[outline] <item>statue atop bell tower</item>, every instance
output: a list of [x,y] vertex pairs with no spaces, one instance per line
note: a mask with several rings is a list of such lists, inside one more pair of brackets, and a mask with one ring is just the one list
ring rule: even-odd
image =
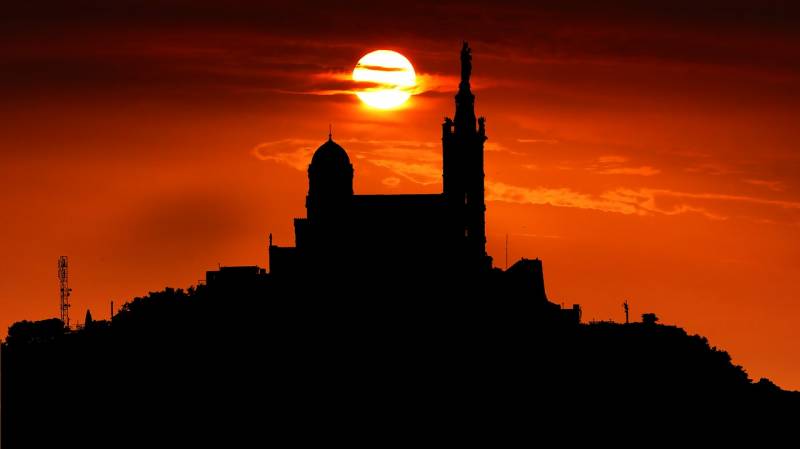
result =
[[472,59],[471,50],[466,40],[463,44],[460,57],[461,61],[461,79],[458,92],[455,98],[456,102],[456,110],[454,120],[457,134],[464,135],[468,135],[475,134],[476,120],[474,109],[474,100],[475,98],[470,89],[470,80],[472,69]]
[[464,41],[461,52],[461,83],[468,86],[471,74],[472,66],[471,59],[472,61],[471,50],[466,41]]

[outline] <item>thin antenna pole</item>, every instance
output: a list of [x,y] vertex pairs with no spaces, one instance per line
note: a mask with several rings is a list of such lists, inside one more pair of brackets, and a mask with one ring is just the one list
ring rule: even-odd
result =
[[508,235],[506,232],[505,247],[505,268],[507,271],[508,267]]

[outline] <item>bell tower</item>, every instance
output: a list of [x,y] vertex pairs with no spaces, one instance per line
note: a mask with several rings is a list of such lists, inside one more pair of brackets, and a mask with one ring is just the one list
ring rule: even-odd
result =
[[456,108],[454,120],[446,117],[443,126],[443,191],[453,215],[453,226],[462,242],[463,256],[477,269],[491,269],[491,259],[486,253],[485,221],[484,164],[485,121],[483,117],[476,120],[474,105],[475,97],[470,88],[470,79],[472,68],[472,55],[468,43],[464,41],[461,52],[461,79],[458,92],[455,97]]

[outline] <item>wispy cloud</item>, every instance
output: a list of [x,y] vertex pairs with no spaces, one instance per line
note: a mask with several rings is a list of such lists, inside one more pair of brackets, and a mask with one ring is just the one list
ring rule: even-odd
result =
[[[405,140],[382,140],[340,139],[338,143],[347,144],[347,150],[351,157],[391,171],[395,175],[421,185],[431,185],[441,182],[441,154],[433,148],[440,144],[432,142]],[[306,170],[313,154],[321,142],[304,139],[284,139],[276,141],[262,142],[252,150],[252,154],[260,160],[281,163],[299,170]]]
[[[748,203],[769,206],[792,210],[800,210],[800,202],[778,200],[744,195],[717,193],[697,193],[658,189],[643,188],[637,189],[619,188],[602,192],[594,195],[575,191],[569,188],[558,188],[540,187],[532,188],[513,186],[498,182],[488,182],[487,187],[487,200],[523,204],[550,205],[554,206],[596,210],[631,215],[676,215],[688,213],[698,213],[708,218],[718,220],[728,218],[724,214],[712,211],[706,207],[691,203],[713,201]],[[680,202],[666,206],[660,204],[678,199]]]
[[291,90],[283,89],[282,93],[317,95],[327,96],[332,95],[351,95],[357,92],[398,87],[414,95],[429,93],[452,92],[456,90],[459,80],[455,77],[429,73],[417,73],[415,85],[411,87],[405,86],[397,86],[381,83],[358,81],[352,80],[352,73],[348,71],[325,71],[311,74],[305,76],[307,82]]
[[650,176],[657,175],[661,171],[651,166],[640,166],[638,167],[617,167],[594,170],[597,174],[616,175],[627,175]]
[[342,143],[350,143],[358,145],[367,145],[390,150],[402,151],[409,149],[435,149],[439,149],[442,143],[438,142],[434,142],[413,140],[391,139],[371,139],[349,138],[335,140]]
[[606,165],[613,164],[621,164],[626,162],[629,160],[627,157],[616,155],[604,155],[597,158],[597,163]]
[[427,162],[408,162],[390,159],[372,159],[368,161],[377,166],[385,168],[404,178],[415,183],[423,185],[431,185],[441,182],[441,169]]
[[598,174],[607,175],[624,175],[647,176],[653,176],[659,174],[660,170],[649,165],[633,166],[626,165],[629,160],[627,157],[616,155],[605,155],[597,158],[596,162],[588,167],[588,170]]
[[636,205],[636,201],[626,200],[620,197],[612,198],[606,198],[607,195],[595,196],[588,194],[577,192],[569,188],[560,188],[538,187],[532,188],[509,185],[501,182],[487,182],[486,201],[497,201],[520,204],[549,205],[560,207],[566,207],[597,210],[625,214],[645,214]]
[[[714,202],[731,203],[746,203],[791,210],[800,210],[800,202],[781,200],[738,194],[703,192],[689,192],[666,189],[620,187],[596,193],[582,192],[569,187],[538,186],[534,187],[513,185],[495,181],[486,181],[486,200],[490,201],[584,209],[628,215],[647,216],[659,215],[670,216],[693,213],[715,220],[728,219],[727,215],[719,211],[723,207],[712,207]],[[349,144],[348,151],[352,157],[389,171],[392,175],[383,177],[381,182],[388,187],[393,188],[400,184],[401,178],[424,187],[441,183],[441,160],[437,142],[402,140],[373,140],[347,139],[340,142]],[[258,144],[252,151],[257,159],[282,163],[299,170],[306,170],[313,152],[319,142],[302,139],[286,139]],[[597,158],[608,164],[623,164],[629,160],[624,157],[611,155]],[[643,170],[639,175],[649,176],[642,167],[623,167],[606,168],[606,170]]]
[[688,173],[695,173],[716,176],[730,175],[740,173],[741,171],[725,164],[714,162],[708,162],[704,163],[700,163],[684,168],[684,171]]
[[656,205],[656,191],[647,189],[634,190],[621,188],[604,192],[598,195],[577,192],[569,188],[552,188],[544,187],[530,188],[513,186],[498,182],[489,182],[487,186],[487,200],[524,204],[546,205],[593,210],[631,215],[638,215],[642,216],[658,214],[665,215],[675,215],[692,212],[697,213],[712,219],[725,219],[726,217],[709,211],[703,208],[686,204],[679,204],[666,209]]
[[527,138],[518,138],[515,140],[519,143],[523,143],[546,144],[558,144],[559,142],[558,140],[554,139],[547,139]]
[[511,149],[508,147],[498,142],[494,141],[487,141],[484,145],[484,150],[488,152],[501,152],[506,153],[517,156],[524,156],[525,153]]
[[285,164],[298,170],[305,170],[307,167],[315,149],[320,143],[306,139],[282,139],[282,140],[263,142],[254,147],[251,152],[255,157],[263,161],[271,161]]
[[785,186],[782,182],[773,180],[755,179],[743,179],[744,182],[755,186],[762,187],[766,188],[775,192],[781,192],[785,190]]
[[661,195],[683,198],[707,200],[714,200],[736,202],[743,202],[762,205],[779,207],[784,209],[795,210],[800,210],[800,202],[794,201],[778,200],[751,196],[732,194],[708,193],[699,193],[679,192],[661,189],[648,190]]
[[387,177],[381,180],[382,184],[387,186],[388,187],[392,188],[396,188],[401,182],[400,178],[394,177]]
[[574,161],[563,161],[554,167],[559,170],[583,170],[602,175],[616,175],[653,176],[661,173],[661,170],[649,165],[628,165],[629,158],[618,155],[604,155],[587,162]]

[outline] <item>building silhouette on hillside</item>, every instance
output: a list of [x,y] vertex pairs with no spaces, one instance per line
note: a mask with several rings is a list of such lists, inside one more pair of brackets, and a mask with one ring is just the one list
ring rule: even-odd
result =
[[549,302],[545,293],[541,260],[522,259],[505,271],[492,267],[492,259],[486,252],[484,181],[484,143],[487,139],[485,119],[475,115],[475,97],[470,88],[472,57],[468,44],[464,42],[461,52],[461,79],[455,99],[455,114],[453,119],[446,117],[442,126],[443,192],[435,194],[367,195],[355,194],[353,188],[354,168],[345,149],[334,141],[331,135],[314,153],[308,168],[309,185],[306,200],[306,218],[294,218],[295,246],[278,246],[269,241],[269,272],[258,267],[225,267],[207,273],[207,284],[212,287],[242,288],[260,283],[283,283],[297,288],[323,279],[326,286],[379,285],[379,292],[407,287],[411,284],[435,286],[445,295],[482,288],[501,292],[507,296],[524,298],[575,323],[580,320],[580,307],[562,310],[560,306]]
[[474,96],[470,90],[471,54],[466,42],[461,52],[462,74],[456,101],[455,119],[446,118],[442,128],[443,160],[443,192],[439,194],[371,195],[354,194],[353,187],[354,170],[347,152],[330,137],[315,151],[308,169],[309,188],[306,203],[307,217],[294,219],[295,247],[269,246],[270,272],[279,275],[288,275],[293,273],[326,272],[340,268],[350,270],[416,274],[440,271],[444,266],[459,272],[479,273],[491,270],[491,258],[486,254],[483,149],[486,138],[483,118],[476,120],[474,109]]

